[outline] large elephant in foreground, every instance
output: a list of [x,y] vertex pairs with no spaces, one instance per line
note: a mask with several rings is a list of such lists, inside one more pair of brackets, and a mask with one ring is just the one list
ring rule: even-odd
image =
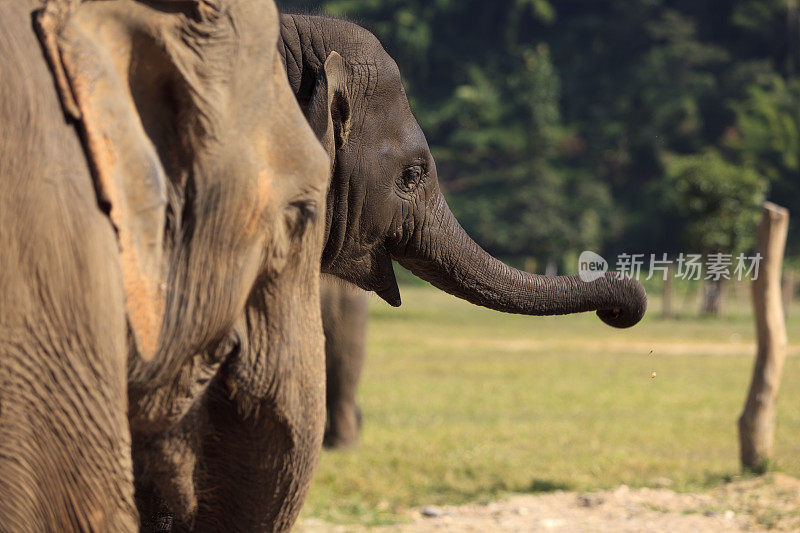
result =
[[[392,266],[394,260],[441,289],[473,303],[501,311],[534,315],[555,315],[595,310],[604,322],[617,327],[631,327],[643,317],[647,296],[638,281],[609,275],[587,284],[575,276],[550,278],[515,270],[490,256],[468,237],[451,213],[438,187],[435,165],[424,136],[411,111],[397,67],[372,34],[352,23],[328,18],[285,14],[281,19],[281,41],[278,47],[285,61],[289,83],[308,120],[332,159],[320,270],[378,294],[394,307],[401,304]],[[152,437],[139,449],[148,462],[161,465],[142,490],[140,504],[150,514],[158,514],[159,493],[167,510],[179,518],[176,529],[188,528],[197,517],[198,499],[209,493],[219,497],[219,524],[229,531],[286,529],[291,525],[302,503],[302,492],[277,492],[272,485],[258,479],[307,477],[307,463],[297,464],[274,455],[274,424],[257,424],[250,430],[223,434],[205,430],[203,420],[217,418],[219,428],[228,429],[216,415],[218,405],[199,393],[192,401],[191,415],[167,432]],[[217,478],[198,475],[198,464],[225,463],[233,458],[237,466],[228,482],[220,486]],[[271,327],[269,322],[247,321],[248,335],[258,336],[259,329]],[[293,359],[283,378],[304,373],[305,368]],[[240,346],[242,352],[260,349],[256,342]],[[170,527],[169,520],[151,522],[154,527]],[[189,374],[185,390],[198,389]],[[318,427],[320,420],[308,419],[309,427]],[[314,446],[318,441],[309,440],[295,445]],[[213,454],[200,454],[211,443]],[[214,444],[221,439],[227,447]]]
[[[271,360],[282,360],[287,343],[302,358],[313,386],[293,391],[291,401],[302,406],[301,453],[291,457],[314,464],[323,426],[312,422],[323,415],[321,379],[324,371],[319,322],[318,263],[324,227],[314,214],[321,209],[327,184],[328,159],[304,119],[289,89],[277,51],[278,17],[273,0],[98,1],[56,0],[13,0],[0,3],[0,413],[0,529],[12,531],[137,531],[128,411],[127,378],[139,399],[169,384],[195,365],[197,353],[207,354],[204,363],[228,362],[240,343],[231,332],[242,316],[269,323],[260,336],[262,360],[232,362],[225,382],[246,397],[232,408],[223,402],[217,412],[246,416],[250,387]],[[284,308],[295,302],[294,315]]]

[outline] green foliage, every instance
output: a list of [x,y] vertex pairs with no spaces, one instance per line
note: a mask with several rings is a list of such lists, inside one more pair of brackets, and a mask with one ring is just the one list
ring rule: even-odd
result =
[[717,252],[732,253],[744,251],[753,245],[767,181],[760,177],[751,167],[729,163],[716,152],[708,152],[704,154],[668,157],[666,166],[667,186],[674,190],[677,207],[686,218],[685,231],[687,244],[695,250],[707,253]]
[[[784,0],[734,0],[727,2],[684,0],[606,0],[599,2],[532,0],[325,0],[316,4],[325,13],[351,18],[375,32],[401,67],[412,105],[437,159],[440,178],[456,215],[471,234],[497,254],[557,261],[587,247],[603,252],[674,252],[686,246],[685,238],[698,232],[688,215],[694,208],[676,203],[681,194],[671,190],[677,171],[701,173],[701,165],[733,180],[732,194],[755,173],[768,184],[766,196],[800,214],[800,84],[793,78],[800,69],[800,34],[797,7]],[[789,254],[800,255],[800,232],[790,230]],[[712,242],[732,241],[720,220]],[[277,2],[284,9],[301,9],[309,0]],[[751,231],[749,224],[730,223],[738,230]]]
[[737,131],[731,132],[728,143],[739,150],[743,161],[755,166],[761,174],[773,182],[780,182],[792,177],[796,178],[800,170],[800,83],[794,82],[789,84],[780,76],[772,75],[766,84],[749,86],[747,91],[748,97],[745,101],[731,104],[737,116]]
[[[725,138],[723,145],[734,152],[742,163],[753,167],[762,176],[768,179],[772,190],[771,196],[778,203],[790,209],[795,218],[800,211],[800,82],[793,80],[789,82],[774,73],[759,83],[748,87],[746,100],[732,104],[737,117],[735,129],[731,129]],[[800,241],[795,221],[790,231],[789,255],[800,256]]]
[[[558,260],[565,249],[585,246],[586,239],[581,239],[580,227],[570,223],[569,216],[585,213],[572,213],[567,198],[573,183],[554,167],[558,141],[563,135],[558,107],[559,81],[545,45],[536,48],[518,47],[504,61],[498,73],[473,65],[469,68],[467,82],[455,88],[453,97],[434,117],[433,129],[440,134],[440,145],[436,153],[446,179],[445,186],[454,210],[478,240],[495,252],[521,256],[534,254],[541,258]],[[509,63],[517,67],[511,75],[502,75]]]

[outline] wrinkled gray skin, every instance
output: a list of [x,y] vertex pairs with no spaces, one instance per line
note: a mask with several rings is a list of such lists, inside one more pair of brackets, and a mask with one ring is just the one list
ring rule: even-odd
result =
[[326,386],[326,429],[323,443],[328,448],[347,448],[357,444],[361,421],[361,414],[357,403],[356,396],[365,358],[366,331],[368,310],[368,298],[366,292],[342,281],[324,276],[321,283],[321,306],[323,330],[325,337]]
[[[147,4],[131,1],[78,2],[50,1],[42,14],[39,0],[0,2],[0,362],[0,529],[11,531],[137,531],[126,382],[130,369],[133,425],[145,419],[162,426],[169,413],[148,411],[155,403],[140,401],[188,373],[203,374],[202,366],[224,366],[209,386],[208,423],[226,434],[203,452],[211,455],[229,439],[252,429],[273,439],[261,450],[310,472],[316,462],[322,434],[324,365],[318,301],[318,263],[324,227],[313,215],[324,201],[329,162],[292,97],[275,46],[278,36],[277,12],[272,0],[230,0]],[[302,499],[304,488],[274,477],[258,481]],[[236,461],[226,460],[202,473],[213,478],[223,466],[236,473]],[[286,365],[303,368],[301,377],[284,376]],[[258,324],[258,334],[248,335],[243,323]],[[272,417],[261,415],[265,403],[273,410]]]
[[[492,258],[470,239],[452,215],[438,187],[435,165],[423,134],[410,109],[397,67],[372,34],[354,24],[334,19],[301,15],[282,15],[280,51],[285,60],[289,83],[309,122],[331,158],[331,178],[328,193],[321,271],[376,293],[393,306],[400,306],[400,297],[392,268],[392,259],[439,288],[475,304],[506,312],[534,315],[557,315],[595,310],[603,321],[615,327],[631,327],[643,317],[647,296],[639,282],[608,276],[587,284],[576,276],[548,278],[516,270]],[[217,406],[194,400],[189,415],[176,427],[140,445],[141,462],[161,465],[162,471],[141,482],[137,500],[144,516],[156,517],[149,524],[149,530],[185,530],[198,517],[197,500],[209,492],[220,496],[216,509],[228,510],[235,519],[216,514],[225,530],[281,530],[289,527],[303,500],[269,491],[270,483],[258,484],[258,475],[304,478],[307,472],[288,462],[289,456],[273,455],[269,444],[274,426],[260,425],[230,433],[223,420],[216,419],[215,432],[204,430],[205,421]],[[196,464],[205,461],[226,465],[233,458],[237,465],[228,478],[213,477],[221,486],[195,475]],[[212,454],[201,460],[196,451],[219,441]],[[189,397],[197,386],[190,372],[184,384]],[[258,520],[242,521],[247,507],[257,514]],[[271,323],[248,323],[250,333]],[[308,418],[308,424],[317,427],[321,419]],[[307,441],[294,446],[317,444]]]

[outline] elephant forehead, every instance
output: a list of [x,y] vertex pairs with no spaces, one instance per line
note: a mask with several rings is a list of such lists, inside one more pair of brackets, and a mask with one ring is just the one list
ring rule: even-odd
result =
[[325,192],[329,178],[329,159],[322,146],[314,136],[305,121],[295,124],[289,123],[267,135],[261,145],[260,151],[264,156],[264,176],[268,178],[268,183],[259,175],[259,188],[264,181],[277,194],[292,196],[306,193]]
[[245,210],[245,221],[244,230],[246,234],[252,235],[260,231],[267,212],[271,204],[274,203],[276,195],[273,186],[274,182],[270,172],[263,168],[257,175],[255,193],[252,198],[253,202],[248,204]]
[[[399,131],[396,135],[384,136],[379,148],[376,153],[379,164],[384,167],[396,165],[408,165],[418,161],[429,163],[429,150],[425,141],[424,137],[420,137],[412,126]],[[384,172],[391,168],[383,168]]]
[[275,195],[274,196],[273,178],[268,170],[263,169],[257,174],[256,197],[257,206],[266,207],[271,202]]

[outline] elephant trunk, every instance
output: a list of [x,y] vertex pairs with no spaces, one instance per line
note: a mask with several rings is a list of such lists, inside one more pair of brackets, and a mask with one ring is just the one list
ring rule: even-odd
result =
[[638,281],[609,274],[591,282],[585,282],[577,276],[550,277],[532,274],[512,268],[491,256],[470,238],[454,217],[441,194],[437,192],[432,210],[428,211],[426,221],[403,246],[395,246],[391,254],[401,265],[438,288],[471,303],[504,312],[540,316],[595,311],[604,322],[618,328],[630,327],[639,322],[645,313],[647,302],[646,292]]

